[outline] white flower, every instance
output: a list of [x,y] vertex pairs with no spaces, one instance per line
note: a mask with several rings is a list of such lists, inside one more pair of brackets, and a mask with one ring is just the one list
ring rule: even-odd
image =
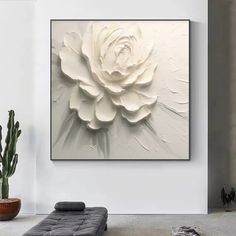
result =
[[[119,109],[123,117],[130,123],[136,123],[148,117],[151,113],[152,105],[157,101],[157,96],[151,96],[142,92],[142,88],[150,85],[153,79],[153,76],[157,66],[153,53],[153,44],[146,40],[137,24],[118,23],[114,22],[110,23],[95,22],[88,25],[87,29],[82,39],[77,33],[70,33],[65,35],[64,40],[64,45],[60,51],[61,67],[63,73],[73,80],[78,81],[77,86],[73,89],[70,100],[70,108],[76,110],[80,119],[86,122],[88,128],[93,129],[98,129],[106,127],[114,120]],[[85,58],[90,72],[84,73],[83,64]]]

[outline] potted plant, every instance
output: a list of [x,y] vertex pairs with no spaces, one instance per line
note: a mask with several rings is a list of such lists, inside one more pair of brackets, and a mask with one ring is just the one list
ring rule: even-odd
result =
[[1,186],[0,213],[0,221],[13,219],[19,213],[21,205],[20,199],[14,198],[9,198],[9,185],[8,180],[15,172],[18,160],[18,155],[16,152],[16,147],[17,141],[22,131],[19,128],[19,121],[15,122],[14,119],[15,114],[13,110],[9,110],[9,117],[7,125],[8,130],[6,136],[5,143],[5,147],[3,150],[2,141],[2,128],[0,125],[0,180]]

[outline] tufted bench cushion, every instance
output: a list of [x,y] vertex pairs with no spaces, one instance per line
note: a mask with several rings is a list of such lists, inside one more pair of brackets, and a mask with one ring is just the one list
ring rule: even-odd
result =
[[106,208],[100,207],[90,207],[92,208],[87,207],[82,211],[54,211],[47,217],[37,225],[36,225],[22,236],[102,236],[104,231],[106,228],[108,214]]

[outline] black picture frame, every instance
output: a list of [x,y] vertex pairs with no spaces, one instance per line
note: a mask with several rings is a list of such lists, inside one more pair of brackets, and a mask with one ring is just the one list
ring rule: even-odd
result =
[[[161,162],[165,161],[178,162],[187,162],[191,160],[191,105],[190,107],[191,101],[191,20],[186,18],[178,19],[125,19],[60,19],[52,18],[54,19],[50,19],[50,160],[54,162],[55,161],[77,161],[86,161],[84,162],[91,161],[99,161],[97,162],[105,161],[109,161],[107,162],[114,161],[130,161],[135,162],[133,161],[141,162],[145,161],[152,162],[157,162],[155,161]],[[188,130],[189,128],[188,152],[188,159],[174,159],[176,158],[170,159],[116,159],[95,159],[97,158],[91,159],[53,159],[52,154],[53,156],[52,129],[52,23],[55,21],[151,21],[149,22],[156,21],[184,21],[188,22],[189,30],[188,28],[189,34],[188,36],[189,42],[188,41],[189,47],[189,53],[188,57],[189,67],[189,98],[188,109],[189,125]]]

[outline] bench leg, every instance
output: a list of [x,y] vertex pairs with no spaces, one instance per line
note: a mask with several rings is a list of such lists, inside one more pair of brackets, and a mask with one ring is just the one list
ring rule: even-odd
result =
[[107,228],[107,223],[104,230],[105,231],[107,231],[108,227]]

